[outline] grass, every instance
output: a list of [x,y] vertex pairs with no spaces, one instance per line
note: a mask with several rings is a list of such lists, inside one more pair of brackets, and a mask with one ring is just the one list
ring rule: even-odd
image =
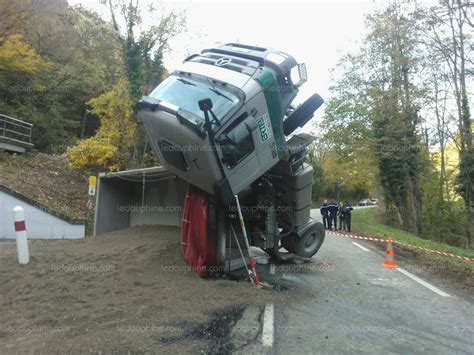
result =
[[4,153],[0,153],[0,184],[5,186],[30,198],[52,209],[60,212],[72,218],[84,218],[87,199],[87,176],[84,172],[71,169],[67,161],[64,156],[50,155],[40,153],[35,155],[20,155]]
[[424,239],[408,232],[385,225],[378,220],[378,208],[370,208],[366,209],[354,210],[352,220],[352,229],[355,233],[359,233],[384,238],[388,237],[390,235],[392,239],[397,240],[416,246],[437,250],[471,258],[474,258],[474,250],[469,250],[457,247],[451,246],[447,244]]

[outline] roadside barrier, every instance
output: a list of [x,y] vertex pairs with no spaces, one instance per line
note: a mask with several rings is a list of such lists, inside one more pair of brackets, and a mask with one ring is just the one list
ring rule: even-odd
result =
[[[396,240],[392,240],[392,243],[407,247],[426,251],[440,255],[457,258],[461,260],[466,261],[474,262],[474,258],[471,258],[450,253],[446,252],[442,252],[440,251],[427,248],[413,245],[408,243],[402,242]],[[389,240],[376,237],[359,236],[352,233],[343,232],[339,231],[330,231],[330,233],[337,236],[341,236],[353,239],[364,240],[374,241],[381,242],[386,242]]]
[[29,253],[27,236],[25,220],[24,210],[21,206],[17,206],[13,209],[14,219],[14,225],[16,234],[16,238],[17,252],[19,264],[29,264]]

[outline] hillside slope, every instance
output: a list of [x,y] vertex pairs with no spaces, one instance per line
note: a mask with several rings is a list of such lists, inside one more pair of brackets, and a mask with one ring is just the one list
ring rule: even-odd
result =
[[5,186],[71,218],[84,218],[87,199],[88,177],[83,173],[71,169],[65,157],[57,155],[38,154],[33,156],[12,155],[7,153],[0,153],[0,184]]

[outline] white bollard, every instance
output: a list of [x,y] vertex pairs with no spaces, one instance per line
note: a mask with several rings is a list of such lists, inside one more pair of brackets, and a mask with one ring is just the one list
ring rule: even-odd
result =
[[16,206],[13,210],[14,216],[14,222],[16,234],[16,240],[17,248],[18,260],[20,264],[29,264],[29,254],[27,237],[25,221],[24,213],[24,209],[20,206]]

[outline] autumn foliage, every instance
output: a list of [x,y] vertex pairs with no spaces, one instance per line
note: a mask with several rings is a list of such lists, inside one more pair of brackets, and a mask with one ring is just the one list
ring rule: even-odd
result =
[[137,128],[135,123],[132,118],[132,103],[129,97],[127,88],[127,84],[124,80],[115,85],[112,90],[100,96],[89,101],[90,112],[100,118],[100,126],[96,134],[92,137],[85,139],[79,141],[77,145],[69,148],[67,152],[69,160],[74,168],[96,171],[118,171],[126,168],[132,157]]

